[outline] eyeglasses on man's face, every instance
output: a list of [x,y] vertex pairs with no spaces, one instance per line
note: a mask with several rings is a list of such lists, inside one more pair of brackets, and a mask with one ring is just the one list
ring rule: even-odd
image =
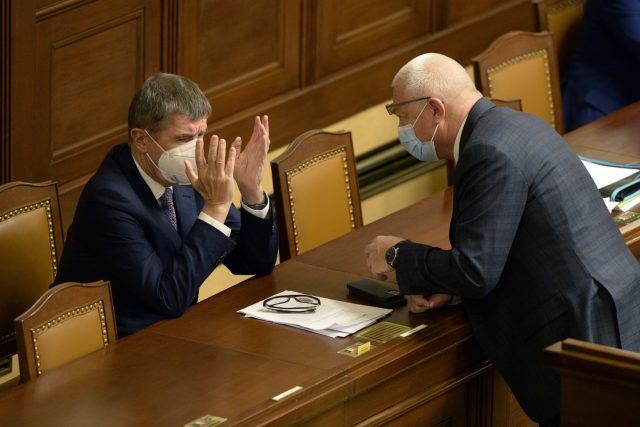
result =
[[385,107],[389,115],[392,115],[396,114],[396,109],[399,107],[412,103],[420,101],[422,101],[430,99],[432,97],[426,96],[428,97],[420,97],[413,99],[408,100],[395,103],[386,104]]
[[314,296],[301,294],[292,294],[290,295],[281,295],[270,297],[263,301],[263,307],[271,311],[287,313],[314,312],[321,303],[320,299]]

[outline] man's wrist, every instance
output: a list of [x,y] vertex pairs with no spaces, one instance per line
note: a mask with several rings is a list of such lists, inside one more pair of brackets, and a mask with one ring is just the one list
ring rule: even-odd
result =
[[224,223],[229,211],[231,205],[231,201],[221,203],[209,201],[205,201],[202,212],[222,223]]
[[263,190],[262,195],[262,197],[258,203],[250,203],[243,198],[242,203],[248,207],[255,210],[261,210],[265,208],[267,206],[268,202],[268,198],[265,192]]
[[388,248],[386,252],[385,253],[385,260],[390,267],[394,269],[396,268],[398,258],[399,254],[399,248],[401,244],[407,241],[408,240],[401,240],[392,246]]

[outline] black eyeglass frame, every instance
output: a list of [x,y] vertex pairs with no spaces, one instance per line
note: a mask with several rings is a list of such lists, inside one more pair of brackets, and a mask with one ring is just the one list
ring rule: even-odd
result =
[[413,99],[408,100],[395,103],[386,104],[385,107],[389,115],[394,115],[395,113],[395,109],[401,106],[420,101],[427,100],[431,99],[430,95],[425,97],[420,97]]
[[[300,294],[287,294],[285,295],[278,295],[267,298],[263,302],[263,307],[276,312],[291,313],[295,313],[314,312],[321,304],[320,299],[312,295]],[[278,305],[287,303],[293,298],[296,302],[309,304],[305,306],[295,307],[278,307]],[[273,300],[285,299],[283,301],[275,303],[271,303]],[[311,301],[301,301],[297,298],[303,298]]]

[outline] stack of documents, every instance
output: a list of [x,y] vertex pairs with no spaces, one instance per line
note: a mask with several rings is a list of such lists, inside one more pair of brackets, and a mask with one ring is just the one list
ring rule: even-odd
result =
[[587,158],[581,157],[583,163],[589,173],[599,189],[609,210],[617,209],[625,211],[630,209],[640,202],[640,165],[630,165],[610,163]]
[[[316,333],[332,337],[345,337],[373,323],[389,314],[393,310],[334,300],[320,297],[321,303],[314,312],[291,313],[275,312],[263,307],[263,300],[238,311],[246,316],[303,329]],[[297,294],[303,295],[298,292],[284,291],[273,296]]]

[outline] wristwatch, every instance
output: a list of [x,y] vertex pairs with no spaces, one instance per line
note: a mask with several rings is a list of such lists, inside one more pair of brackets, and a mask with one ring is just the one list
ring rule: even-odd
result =
[[246,203],[243,199],[242,203],[243,203],[248,207],[254,210],[260,210],[264,209],[267,205],[268,201],[268,197],[265,192],[262,199],[264,200],[260,203],[256,204],[252,204]]
[[403,240],[388,248],[386,252],[385,253],[385,260],[390,267],[394,269],[395,269],[396,264],[399,250],[399,245],[405,241]]

